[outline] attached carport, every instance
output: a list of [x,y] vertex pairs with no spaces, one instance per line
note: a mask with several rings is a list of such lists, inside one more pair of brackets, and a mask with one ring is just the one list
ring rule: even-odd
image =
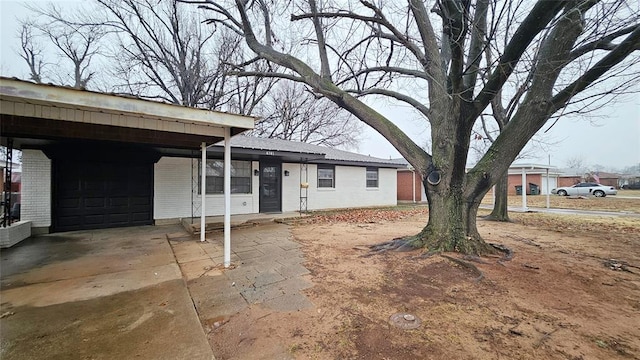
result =
[[521,192],[522,206],[521,211],[525,212],[528,211],[527,200],[527,188],[528,184],[527,175],[536,174],[540,175],[540,174],[544,175],[542,185],[543,193],[546,194],[546,208],[550,208],[550,191],[551,185],[549,181],[550,179],[550,170],[555,170],[555,168],[549,165],[531,164],[513,164],[509,167],[508,174],[510,175],[521,174]]
[[[49,230],[60,231],[152,224],[153,163],[162,155],[184,154],[185,150],[201,152],[201,159],[205,159],[207,146],[224,140],[224,161],[229,164],[231,158],[230,137],[254,127],[254,118],[240,115],[197,109],[134,98],[51,85],[36,84],[16,79],[0,78],[0,142],[10,149],[39,149],[52,161],[48,175],[51,179],[50,189],[31,189],[25,184],[22,207],[23,220],[30,220],[48,207],[50,219]],[[230,166],[225,166],[224,200],[225,204],[225,266],[230,264]],[[45,191],[50,191],[49,204],[44,204],[40,201],[30,201],[30,195]],[[206,161],[202,161],[202,190],[206,187],[205,167]],[[201,223],[204,223],[205,197],[201,197]]]

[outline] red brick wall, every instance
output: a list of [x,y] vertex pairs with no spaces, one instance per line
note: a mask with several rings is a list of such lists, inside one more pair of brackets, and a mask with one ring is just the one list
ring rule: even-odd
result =
[[413,201],[414,199],[412,195],[413,188],[413,184],[412,175],[414,175],[415,179],[415,201],[422,201],[421,196],[421,178],[417,172],[405,171],[397,171],[397,200],[402,201]]
[[577,176],[563,176],[558,178],[558,187],[569,187],[581,182],[581,177]]
[[[516,191],[515,186],[522,184],[522,174],[510,174],[508,177],[508,195],[516,195]],[[540,187],[541,191],[542,183],[542,174],[527,174],[526,179],[527,183],[531,183],[536,184]],[[527,184],[526,188],[527,194],[531,193],[529,191],[528,184]]]

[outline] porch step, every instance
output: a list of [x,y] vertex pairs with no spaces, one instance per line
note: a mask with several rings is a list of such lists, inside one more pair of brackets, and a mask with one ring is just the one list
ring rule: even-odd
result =
[[[307,216],[306,213],[302,215],[296,212],[297,213],[269,214],[258,214],[239,216],[232,216],[231,223],[231,229],[238,229],[251,227],[274,222],[281,222],[292,219],[299,219],[300,217]],[[199,236],[201,231],[201,227],[199,219],[193,223],[191,218],[184,218],[181,222],[186,231],[195,236]],[[205,233],[220,232],[224,231],[224,220],[217,218],[212,220],[207,219],[205,226]]]

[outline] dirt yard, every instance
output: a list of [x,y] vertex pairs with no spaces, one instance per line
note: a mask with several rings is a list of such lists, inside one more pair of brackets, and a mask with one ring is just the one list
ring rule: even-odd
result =
[[[512,214],[514,223],[497,223],[478,220],[479,228],[486,241],[505,245],[514,251],[514,258],[507,262],[499,256],[465,260],[476,267],[482,274],[442,256],[420,257],[420,252],[400,253],[394,252],[368,256],[368,246],[404,235],[415,234],[424,226],[427,214],[424,207],[407,207],[399,209],[359,210],[323,214],[292,226],[295,239],[302,245],[313,286],[304,292],[315,305],[315,309],[293,313],[271,312],[255,305],[236,315],[210,335],[213,343],[224,344],[233,351],[215,355],[219,359],[263,359],[260,347],[254,346],[256,339],[267,339],[286,348],[284,358],[299,359],[640,359],[640,218],[603,218],[561,217],[538,214]],[[414,329],[402,329],[412,325],[420,325]],[[449,253],[451,257],[458,259],[460,255]]]

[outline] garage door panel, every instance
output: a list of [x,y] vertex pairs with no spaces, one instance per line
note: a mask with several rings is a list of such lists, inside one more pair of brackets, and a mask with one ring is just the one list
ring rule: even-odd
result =
[[125,224],[129,222],[130,221],[129,214],[110,214],[109,217],[109,222],[113,224]]
[[71,209],[78,208],[80,204],[80,199],[78,198],[69,198],[65,199],[60,199],[57,205],[61,208],[69,208]]
[[131,197],[130,199],[132,207],[133,206],[146,206],[150,205],[150,198],[147,196],[142,197],[138,196],[136,197]]
[[150,215],[147,213],[142,212],[140,213],[132,213],[132,220],[136,222],[145,222],[150,220]]
[[101,208],[101,209],[105,207],[105,199],[104,197],[101,197],[97,198],[89,198],[85,199],[84,206],[87,208]]
[[105,223],[105,215],[84,215],[84,223],[88,225],[97,225]]
[[56,231],[63,231],[152,224],[152,163],[118,163],[78,162],[59,160],[54,165],[55,176],[54,209],[54,227]]

